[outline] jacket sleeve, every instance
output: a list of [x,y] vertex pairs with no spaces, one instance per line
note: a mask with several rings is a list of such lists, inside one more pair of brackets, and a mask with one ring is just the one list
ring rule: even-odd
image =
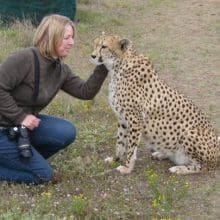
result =
[[69,67],[65,65],[66,70],[64,71],[67,71],[67,76],[65,81],[63,84],[61,89],[71,95],[77,98],[87,100],[93,99],[95,96],[99,91],[107,75],[108,71],[104,65],[100,65],[95,68],[93,72],[90,76],[86,81],[82,80],[80,77],[73,74]]
[[22,108],[17,105],[16,102],[11,95],[11,91],[21,83],[26,74],[30,68],[30,62],[28,62],[28,57],[23,56],[23,54],[19,54],[19,52],[17,53],[12,55],[7,58],[0,66],[0,115],[6,118],[12,123],[17,125],[18,124],[24,119],[26,115]]

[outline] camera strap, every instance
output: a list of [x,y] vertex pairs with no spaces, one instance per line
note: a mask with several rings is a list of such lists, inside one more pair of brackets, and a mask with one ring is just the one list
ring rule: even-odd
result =
[[38,57],[36,52],[33,48],[32,50],[34,55],[34,61],[35,75],[34,86],[34,90],[32,98],[32,100],[34,103],[37,99],[39,94],[39,90],[40,76],[40,66]]

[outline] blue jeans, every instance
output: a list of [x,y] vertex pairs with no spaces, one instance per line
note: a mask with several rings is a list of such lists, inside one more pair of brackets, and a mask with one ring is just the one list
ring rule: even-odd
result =
[[51,167],[46,159],[53,155],[60,150],[65,148],[75,140],[76,134],[76,130],[73,124],[65,120],[58,118],[45,115],[38,115],[41,120],[39,126],[30,132],[30,139],[32,147],[33,157],[27,160],[22,160],[18,152],[16,140],[9,140],[6,131],[0,131],[0,180],[4,180],[12,182],[32,184],[39,184],[50,181],[53,176],[53,171]]

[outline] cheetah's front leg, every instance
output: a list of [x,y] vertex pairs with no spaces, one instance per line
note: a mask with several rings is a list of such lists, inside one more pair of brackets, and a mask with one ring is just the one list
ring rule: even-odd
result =
[[126,153],[127,139],[127,125],[126,127],[125,123],[119,121],[118,126],[117,136],[116,151],[116,156],[114,157],[107,157],[105,160],[105,162],[109,162],[110,163],[114,161],[122,161],[124,158]]
[[133,169],[135,164],[136,158],[137,147],[140,141],[141,137],[141,130],[138,126],[134,126],[134,125],[130,127],[129,126],[129,131],[127,139],[127,154],[125,166],[123,166],[121,165],[116,168],[121,174],[126,174],[130,173]]
[[118,126],[117,140],[116,149],[116,156],[115,160],[117,161],[121,161],[123,160],[126,153],[127,139],[127,126],[123,123],[119,123]]

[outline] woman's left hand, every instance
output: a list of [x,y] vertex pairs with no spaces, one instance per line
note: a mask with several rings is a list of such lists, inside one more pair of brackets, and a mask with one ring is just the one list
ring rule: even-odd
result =
[[32,130],[37,127],[39,126],[40,121],[41,120],[34,115],[30,114],[28,114],[21,123],[21,125],[22,125],[31,130]]

